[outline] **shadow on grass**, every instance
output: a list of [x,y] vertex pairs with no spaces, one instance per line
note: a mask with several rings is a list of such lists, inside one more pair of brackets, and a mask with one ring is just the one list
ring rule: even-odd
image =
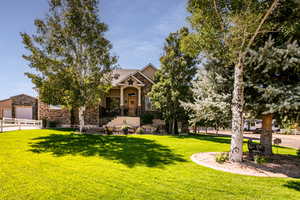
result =
[[[177,135],[172,135],[172,137],[174,137],[178,139],[186,139],[190,138],[195,139],[208,141],[217,143],[230,144],[231,142],[231,136],[225,135],[203,135],[200,134],[196,135],[183,135],[175,136]],[[273,153],[277,154],[277,149],[284,149],[289,150],[294,148],[292,148],[283,146],[273,145]],[[243,143],[246,144],[247,144],[248,140],[251,139],[256,143],[259,143],[259,139],[258,138],[248,137],[244,137]]]
[[108,136],[92,135],[70,134],[67,135],[63,134],[53,134],[43,137],[33,138],[35,142],[31,143],[31,151],[35,153],[51,153],[56,156],[76,155],[89,156],[100,156],[106,159],[114,160],[126,165],[129,167],[133,167],[137,165],[144,165],[148,167],[161,167],[178,162],[186,162],[186,160],[180,155],[173,153],[172,150],[165,146],[159,144],[152,140],[140,138],[121,136]]
[[288,181],[284,186],[288,188],[293,189],[300,192],[300,182],[294,181]]
[[173,135],[172,137],[179,139],[195,139],[208,141],[213,142],[220,143],[229,144],[231,143],[231,139],[228,137],[219,136],[205,135],[183,135],[185,136],[179,135],[180,136]]

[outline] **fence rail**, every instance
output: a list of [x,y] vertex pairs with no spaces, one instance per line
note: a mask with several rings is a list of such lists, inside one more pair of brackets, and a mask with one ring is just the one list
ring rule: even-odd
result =
[[41,129],[42,127],[42,120],[29,120],[25,119],[7,118],[3,118],[3,120],[0,120],[0,132],[11,131],[9,130],[14,130],[31,129],[29,128],[36,129]]

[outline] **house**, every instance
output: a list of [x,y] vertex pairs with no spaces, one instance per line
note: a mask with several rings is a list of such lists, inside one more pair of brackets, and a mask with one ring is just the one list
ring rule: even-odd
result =
[[[146,112],[153,112],[150,99],[148,95],[154,83],[154,75],[157,70],[151,63],[141,70],[137,69],[118,69],[114,70],[113,75],[112,88],[102,102],[97,107],[87,108],[85,115],[85,123],[88,125],[95,125],[93,126],[103,125],[116,116],[124,116],[137,117]],[[66,109],[59,106],[49,105],[40,101],[36,98],[23,94],[0,101],[0,118],[6,117],[9,118],[35,119],[42,120],[53,121],[57,122],[61,125],[70,125],[72,116],[69,110]],[[74,119],[75,124],[78,124],[78,111],[74,111]]]
[[133,69],[118,69],[114,71],[112,84],[113,86],[105,100],[101,105],[101,112],[104,117],[108,115],[135,116],[139,116],[143,113],[147,111],[152,111],[151,103],[148,94],[151,90],[152,86],[154,83],[154,76],[157,69],[152,65],[150,64],[141,70]]

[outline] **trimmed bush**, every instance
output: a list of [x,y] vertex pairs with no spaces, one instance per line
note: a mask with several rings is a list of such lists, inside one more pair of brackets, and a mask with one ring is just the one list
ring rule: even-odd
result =
[[144,134],[145,132],[146,131],[142,128],[140,127],[136,129],[136,134]]
[[59,126],[59,122],[55,121],[47,121],[47,127],[52,128],[57,128]]
[[145,113],[141,115],[141,123],[144,124],[152,124],[153,123],[154,115],[150,113]]
[[269,162],[269,159],[263,156],[259,155],[255,155],[254,158],[255,163],[258,164],[263,164]]
[[224,152],[216,154],[216,162],[220,164],[222,164],[229,160],[229,153],[227,152]]

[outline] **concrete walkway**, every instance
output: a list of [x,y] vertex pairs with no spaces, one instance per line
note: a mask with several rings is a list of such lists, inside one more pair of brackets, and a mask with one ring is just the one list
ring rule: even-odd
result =
[[[276,138],[280,138],[282,141],[283,142],[279,145],[282,146],[293,148],[300,149],[300,135],[285,135],[273,134],[273,140]],[[257,140],[259,140],[260,136],[259,134],[251,134],[246,132],[244,135],[244,138],[251,138]],[[219,134],[217,135],[222,135],[231,137],[231,131],[219,131]],[[212,131],[209,131],[209,133],[213,134],[216,132]]]

